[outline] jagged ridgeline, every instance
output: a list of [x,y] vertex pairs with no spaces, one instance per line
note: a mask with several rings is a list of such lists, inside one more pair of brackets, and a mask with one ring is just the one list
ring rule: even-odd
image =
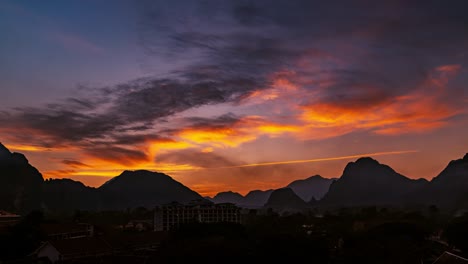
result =
[[35,167],[31,166],[25,156],[19,153],[12,153],[4,146],[0,142],[0,208],[9,211],[24,213],[32,210],[39,209],[41,204],[43,179],[42,175]]
[[125,171],[104,184],[98,188],[89,187],[80,182],[69,179],[49,179],[44,181],[42,176],[37,169],[31,166],[23,154],[12,153],[0,143],[0,209],[13,212],[26,213],[32,210],[41,209],[48,211],[72,211],[77,209],[88,210],[98,210],[135,208],[141,206],[152,208],[157,205],[174,201],[183,203],[197,199],[203,199],[199,194],[173,179],[169,176],[162,173],[152,172],[143,170],[131,171]]
[[313,207],[343,207],[376,205],[380,206],[421,206],[436,205],[441,208],[458,209],[468,209],[468,154],[461,159],[450,161],[447,167],[437,176],[430,181],[423,179],[414,180],[400,174],[388,166],[368,157],[364,157],[347,164],[339,178],[327,179],[316,175],[302,180],[298,180],[276,190],[254,190],[245,195],[229,191],[219,193],[214,198],[204,197],[165,174],[143,170],[125,171],[97,188],[85,186],[83,183],[69,179],[49,179],[44,181],[40,172],[30,164],[23,154],[11,152],[0,143],[0,210],[24,213],[37,209],[48,211],[99,210],[136,208],[141,206],[151,208],[158,205],[175,201],[185,203],[193,200],[208,199],[216,203],[227,202],[234,203],[241,207],[254,208],[306,209]]

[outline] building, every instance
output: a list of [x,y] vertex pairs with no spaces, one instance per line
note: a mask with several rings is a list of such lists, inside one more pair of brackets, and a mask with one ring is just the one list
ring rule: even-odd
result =
[[3,227],[12,226],[16,224],[20,221],[21,217],[22,216],[18,215],[4,211],[0,210],[0,227]]
[[112,249],[110,245],[104,240],[100,238],[94,237],[84,237],[80,238],[61,240],[51,240],[44,243],[36,250],[35,254],[38,259],[47,259],[53,263],[60,261],[85,257],[94,257],[98,256],[109,255],[112,253]]
[[47,237],[48,240],[57,240],[72,239],[79,238],[90,237],[94,236],[94,226],[90,224],[84,223],[45,223],[41,225],[41,229]]
[[215,204],[209,201],[203,200],[198,200],[187,204],[181,204],[176,202],[161,206],[155,207],[154,218],[154,231],[167,231],[173,228],[176,228],[182,224],[198,222],[199,223],[218,223],[222,222],[235,223],[241,223],[241,208],[231,203],[225,203]]
[[468,264],[468,259],[462,257],[450,252],[446,251],[445,251],[432,263],[435,264]]
[[137,231],[139,232],[148,231],[152,231],[153,229],[153,223],[152,219],[148,220],[131,220],[126,224],[122,226],[122,229],[127,230]]
[[101,259],[108,259],[112,256],[142,256],[149,255],[157,249],[162,241],[167,237],[166,232],[158,232],[128,233],[123,232],[111,235],[88,237],[84,237],[60,240],[49,240],[44,242],[32,255],[37,261],[48,261],[48,263],[74,263],[80,260],[89,260],[85,263],[101,263]]

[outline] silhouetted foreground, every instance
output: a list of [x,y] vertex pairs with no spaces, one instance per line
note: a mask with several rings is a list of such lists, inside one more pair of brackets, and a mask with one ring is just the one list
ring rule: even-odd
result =
[[[169,202],[209,201],[167,175],[148,171],[124,172],[98,188],[92,188],[68,179],[44,181],[41,174],[20,154],[11,152],[0,144],[0,209],[10,211],[0,214],[0,261],[10,263],[168,263],[177,260],[216,262],[237,258],[241,260],[276,261],[280,259],[308,259],[314,263],[434,263],[466,262],[464,258],[468,251],[468,217],[465,213],[468,206],[468,154],[461,159],[451,161],[441,173],[430,181],[409,179],[371,158],[362,158],[347,164],[341,177],[332,181],[317,177],[292,183],[285,188],[263,191],[254,191],[243,197],[229,191],[212,199],[227,202],[233,199],[231,206],[210,206],[198,209],[181,207],[167,208],[173,211],[158,219],[155,208]],[[320,200],[307,191],[312,183],[324,184],[312,193],[323,195]],[[157,219],[162,221],[161,229],[155,228]],[[235,207],[235,203],[247,205],[241,210]],[[225,223],[230,219],[235,219],[234,223]],[[328,184],[328,192],[323,190]]]
[[[373,207],[364,207],[319,213],[285,213],[281,215],[270,210],[260,215],[256,210],[252,210],[245,216],[243,224],[227,223],[188,223],[168,232],[157,232],[128,224],[133,219],[149,217],[152,213],[142,208],[134,211],[78,212],[71,216],[55,217],[44,216],[39,212],[34,212],[22,218],[20,222],[13,226],[3,227],[0,236],[0,256],[3,263],[51,263],[45,255],[50,254],[44,247],[51,246],[65,258],[55,263],[172,263],[176,261],[188,261],[199,260],[212,263],[225,260],[248,259],[263,261],[291,260],[309,258],[311,263],[432,263],[454,257],[449,254],[442,256],[446,251],[459,257],[460,263],[465,263],[463,258],[468,253],[468,215],[453,216],[442,213],[435,206],[422,211],[399,210]],[[57,232],[70,235],[58,237]],[[79,225],[78,222],[86,222],[88,225]],[[41,259],[37,258],[39,254],[43,254]]]

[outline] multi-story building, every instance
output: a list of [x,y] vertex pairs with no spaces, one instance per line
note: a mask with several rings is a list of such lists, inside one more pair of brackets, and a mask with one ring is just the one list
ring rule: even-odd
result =
[[241,223],[241,208],[231,203],[225,203],[215,204],[205,200],[197,200],[188,204],[172,203],[165,205],[156,207],[154,214],[154,231],[166,231],[179,226],[185,223],[192,223],[196,222],[201,223],[218,223],[222,222],[237,223]]

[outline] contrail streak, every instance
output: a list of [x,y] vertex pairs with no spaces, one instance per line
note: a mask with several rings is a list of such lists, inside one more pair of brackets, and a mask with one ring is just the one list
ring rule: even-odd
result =
[[382,152],[370,153],[351,155],[347,156],[333,157],[302,160],[283,161],[258,163],[248,164],[233,166],[220,167],[210,168],[205,169],[215,169],[238,168],[247,167],[264,166],[290,164],[302,163],[315,162],[325,161],[340,160],[354,158],[360,158],[366,156],[373,156],[394,155],[412,153],[418,152],[418,150],[405,150],[401,151],[396,151]]

